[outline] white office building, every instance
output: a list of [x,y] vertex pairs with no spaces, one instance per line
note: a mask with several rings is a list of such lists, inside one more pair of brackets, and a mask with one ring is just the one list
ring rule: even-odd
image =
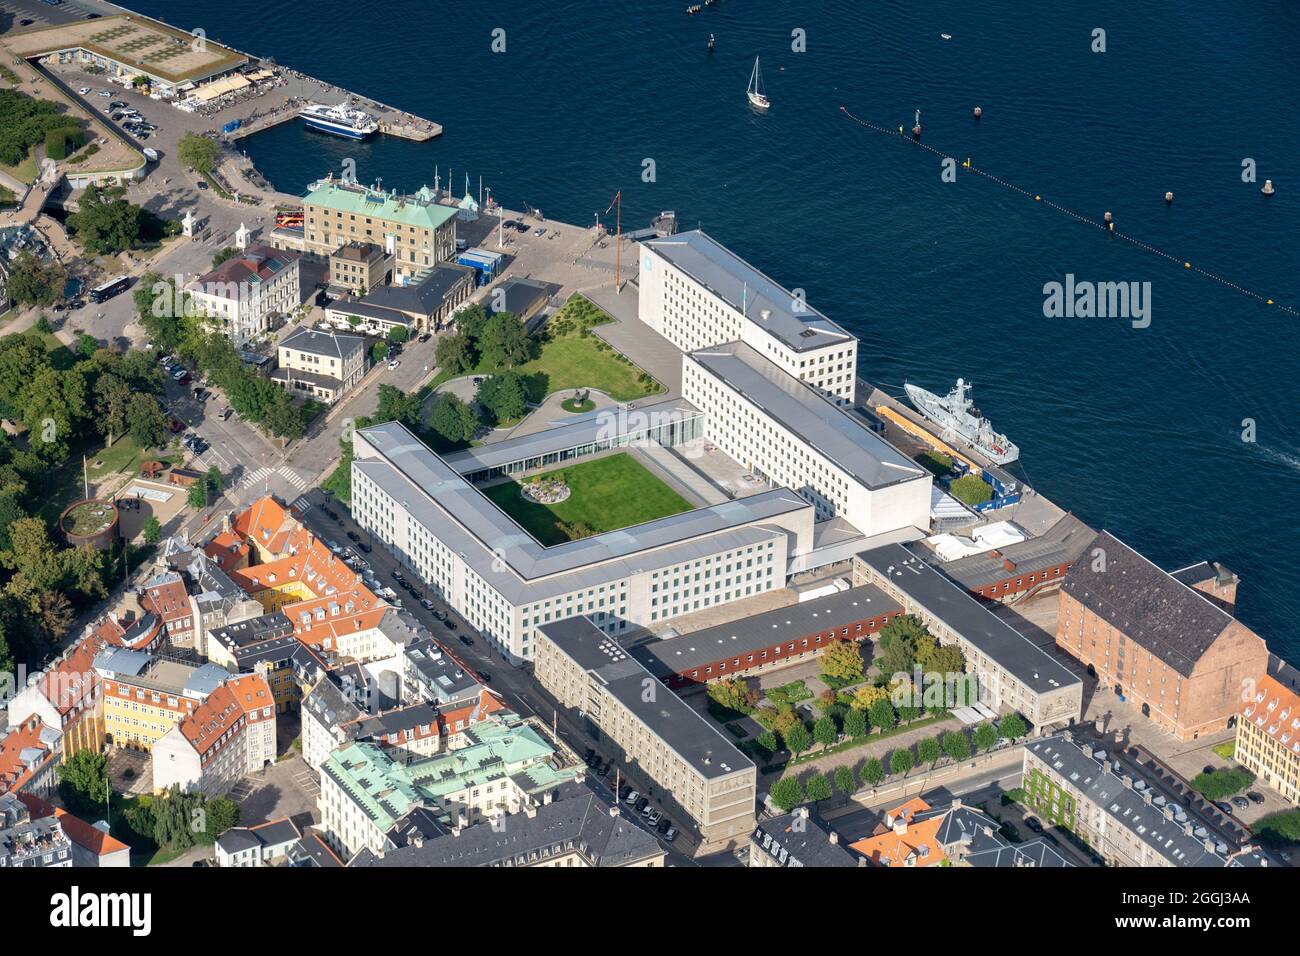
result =
[[807,552],[813,545],[814,507],[784,487],[545,548],[440,457],[397,422],[359,430],[353,437],[352,508],[356,521],[515,663],[533,657],[538,626],[582,614],[610,635],[784,587],[790,558]]
[[858,340],[808,304],[801,291],[784,288],[702,232],[697,230],[641,243],[639,270],[639,318],[686,353],[735,341],[745,343],[790,376],[811,386],[839,406],[853,403]]
[[683,397],[705,414],[705,436],[738,462],[774,484],[790,488],[814,505],[817,521],[841,517],[868,537],[912,527],[928,529],[932,476],[856,418],[776,366],[746,344],[735,342],[685,355],[683,367]]

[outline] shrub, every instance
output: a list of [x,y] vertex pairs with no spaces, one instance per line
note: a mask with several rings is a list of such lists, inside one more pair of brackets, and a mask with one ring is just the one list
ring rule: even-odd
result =
[[992,487],[980,477],[973,475],[966,475],[957,479],[950,484],[948,491],[951,495],[968,506],[974,506],[990,501],[993,495]]

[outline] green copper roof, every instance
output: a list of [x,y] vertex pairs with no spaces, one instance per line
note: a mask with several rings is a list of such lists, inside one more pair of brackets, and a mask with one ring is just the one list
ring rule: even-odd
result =
[[375,824],[385,831],[416,806],[436,804],[449,794],[504,778],[513,777],[517,786],[529,793],[550,789],[575,778],[577,767],[557,772],[549,762],[555,751],[537,731],[512,714],[474,726],[465,733],[473,743],[463,748],[416,760],[405,766],[394,761],[387,751],[371,743],[353,743],[337,749],[326,761],[323,769],[353,797]]
[[432,201],[432,194],[425,186],[414,196],[402,196],[353,184],[346,184],[339,181],[322,181],[305,198],[303,202],[336,211],[397,222],[419,228],[435,230],[457,215],[456,207],[440,205]]

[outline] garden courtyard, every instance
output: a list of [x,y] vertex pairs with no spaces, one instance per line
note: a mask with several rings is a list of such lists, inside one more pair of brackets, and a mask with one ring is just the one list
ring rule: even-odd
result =
[[692,505],[627,453],[619,453],[552,471],[526,480],[550,487],[568,489],[563,499],[549,504],[525,499],[520,482],[509,481],[484,488],[484,493],[541,543],[548,546],[574,539],[630,526],[692,509]]

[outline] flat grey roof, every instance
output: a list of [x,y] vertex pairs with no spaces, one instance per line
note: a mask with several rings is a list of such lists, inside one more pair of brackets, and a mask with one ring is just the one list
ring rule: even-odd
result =
[[279,343],[278,347],[291,349],[330,357],[341,358],[363,348],[365,344],[364,337],[339,333],[323,332],[301,326]]
[[[592,674],[620,703],[704,778],[711,779],[753,768],[754,764],[722,735],[713,725],[671,691],[664,687],[620,645],[584,617],[573,617],[540,626],[545,637],[581,667]],[[647,694],[648,680],[654,685],[654,693]]]
[[795,295],[699,230],[692,230],[664,238],[644,241],[642,245],[654,251],[710,290],[793,350],[803,352],[853,340],[853,336],[815,309],[805,303],[801,312],[794,311]]
[[647,570],[711,555],[722,549],[742,547],[770,540],[783,530],[755,527],[758,523],[813,507],[790,490],[778,489],[546,548],[399,423],[390,421],[358,432],[383,458],[355,458],[353,468],[370,478],[484,579],[515,604],[600,584]]
[[836,463],[867,489],[882,488],[905,481],[929,478],[929,473],[858,420],[818,395],[810,386],[790,376],[746,344],[736,342],[690,353],[689,358],[805,443]]
[[[996,549],[997,557],[992,551],[969,556],[941,564],[941,568],[949,576],[968,588],[976,588],[1017,575],[1034,573],[1059,564],[1074,563],[1097,534],[1073,514],[1066,514],[1042,535]],[[1016,570],[1006,570],[1003,558],[1013,561]]]
[[963,589],[901,544],[893,544],[860,553],[860,558],[920,605],[968,641],[1022,684],[1037,694],[1080,684],[1080,679],[1044,651],[989,610]]
[[629,412],[614,408],[601,409],[578,416],[566,416],[564,421],[551,428],[525,435],[487,443],[448,454],[444,460],[461,475],[502,467],[513,463],[602,441],[624,438],[631,430],[639,430],[648,423],[665,424],[668,419],[683,420],[704,414],[684,400],[677,399],[641,406]]
[[840,627],[859,620],[877,617],[902,610],[899,603],[874,586],[864,585],[679,636],[639,645],[630,652],[656,676],[663,677],[736,655],[744,654],[798,637]]

